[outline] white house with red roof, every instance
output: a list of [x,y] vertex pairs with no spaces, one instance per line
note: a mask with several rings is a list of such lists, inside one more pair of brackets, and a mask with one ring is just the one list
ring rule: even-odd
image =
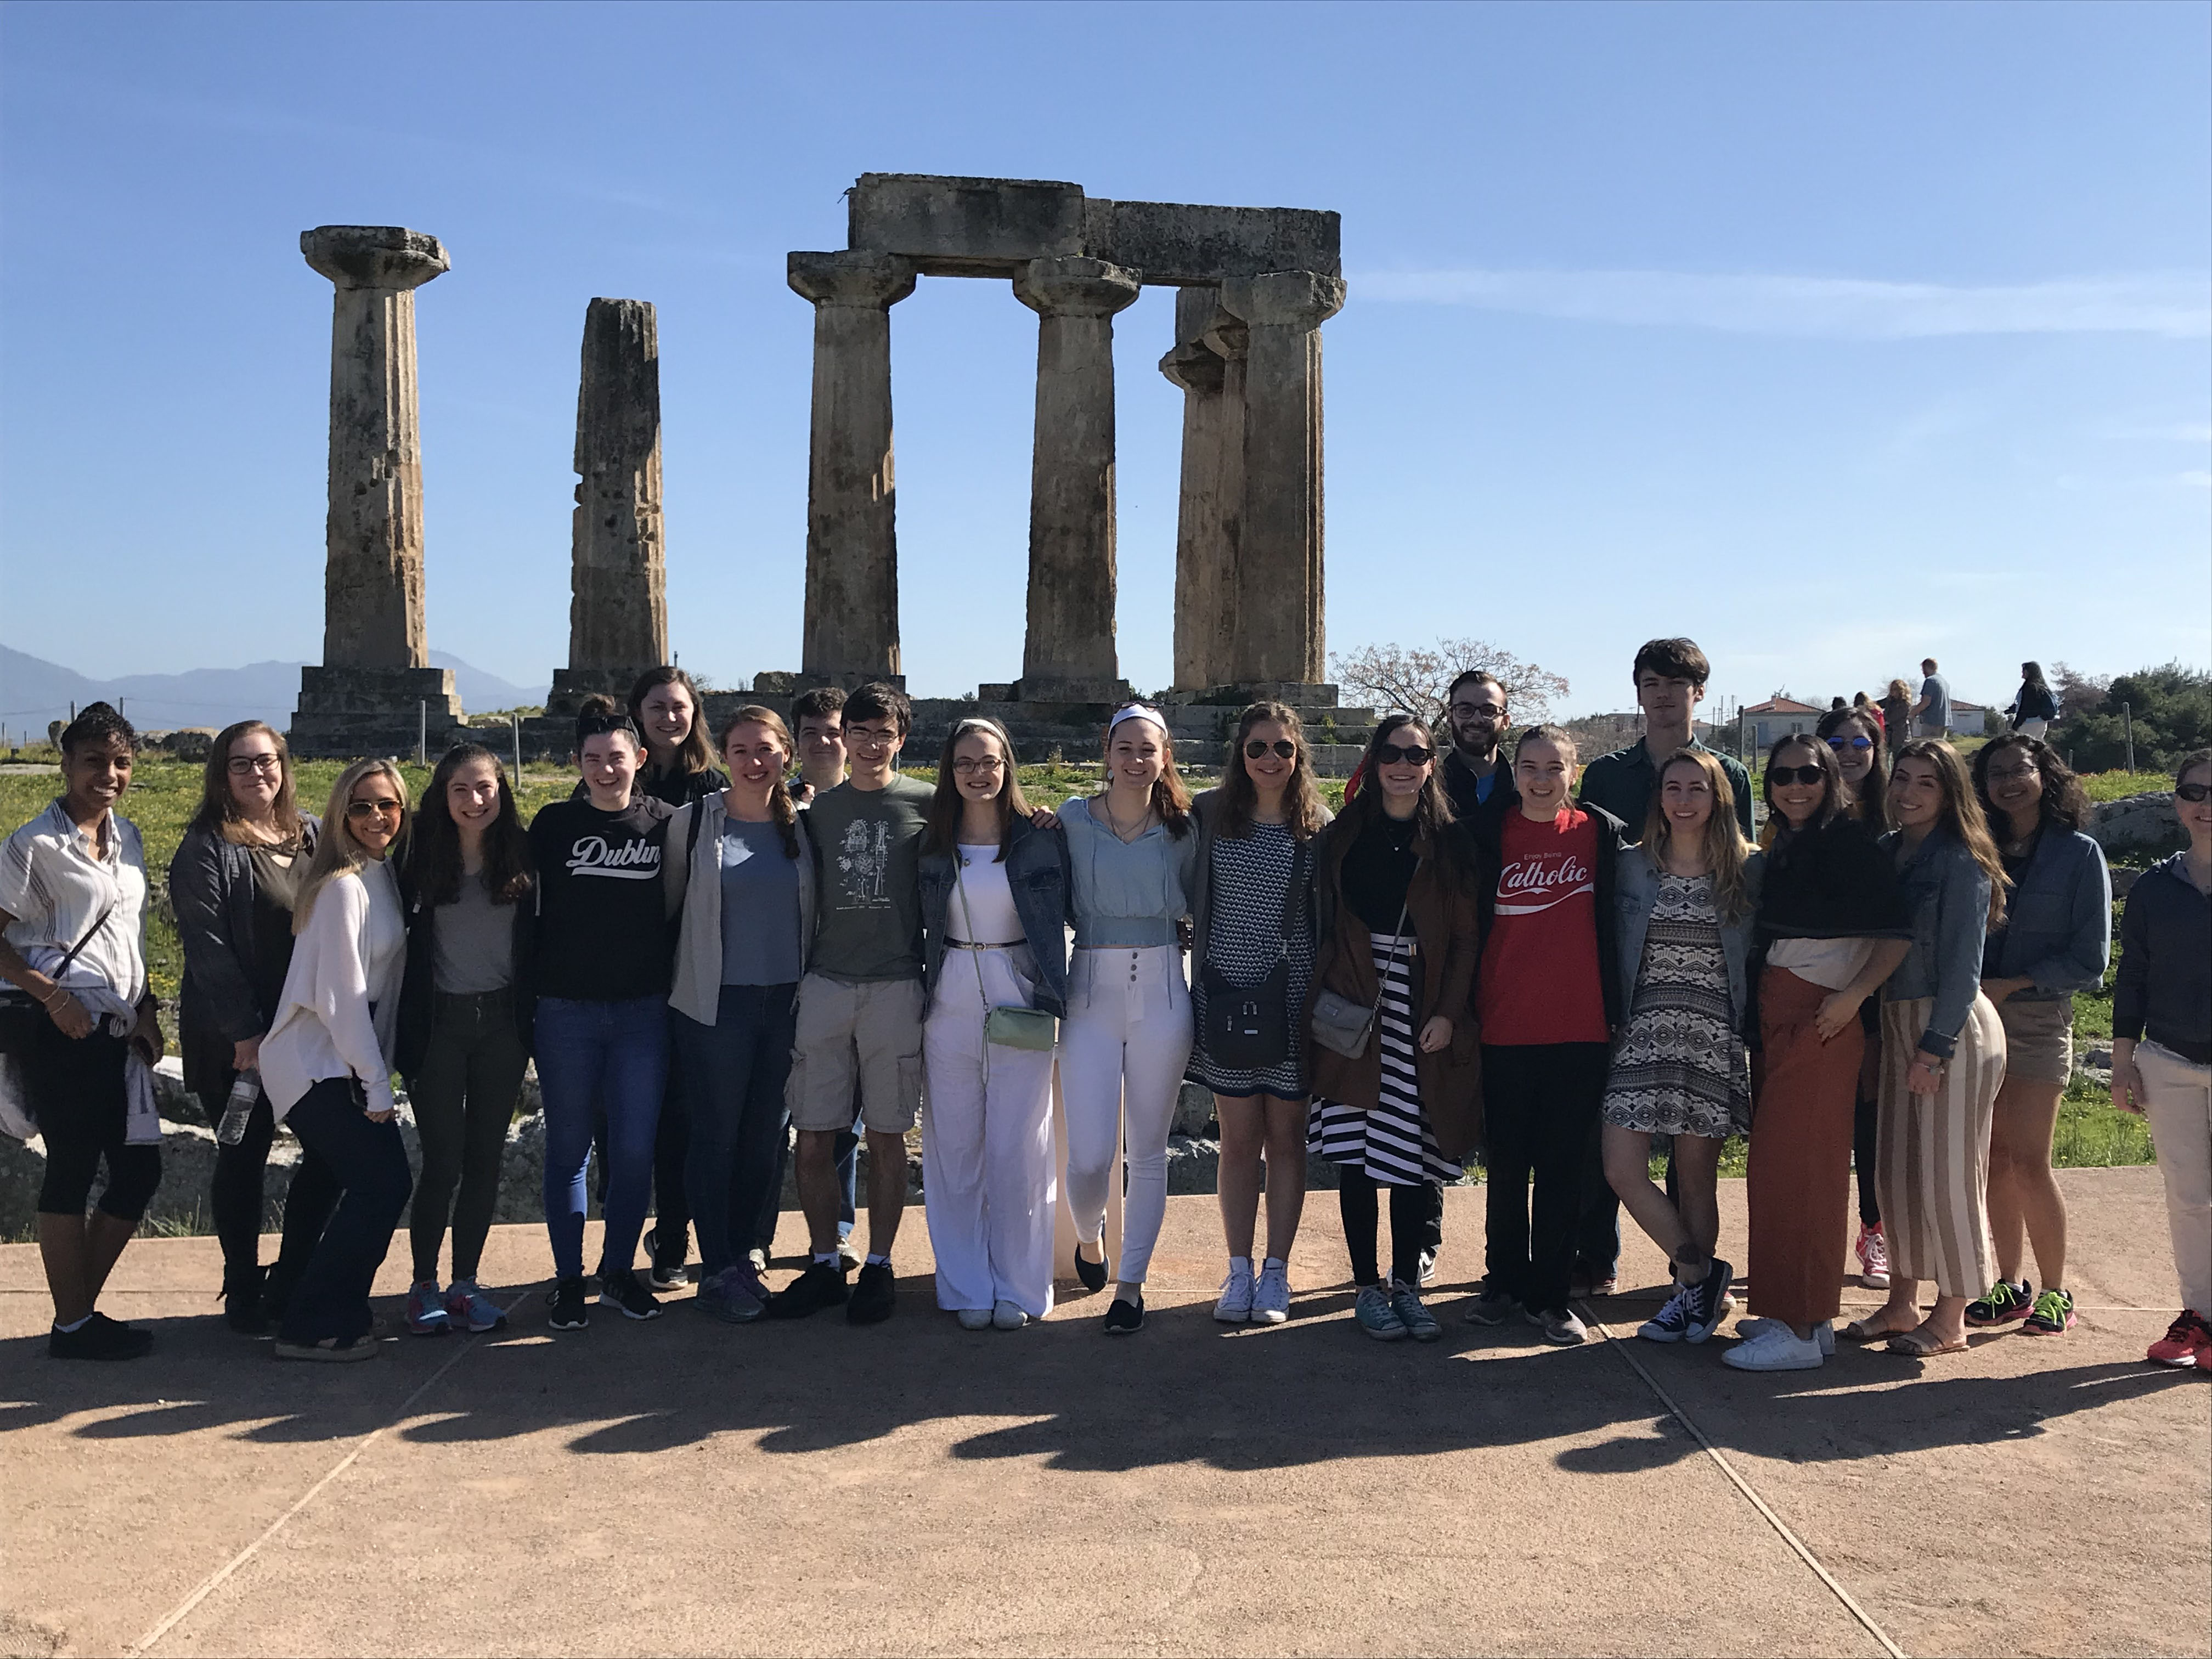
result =
[[1747,732],[1753,753],[1762,757],[1773,742],[1785,736],[1813,733],[1825,709],[1778,694],[1765,702],[1744,707],[1741,712],[1741,723]]

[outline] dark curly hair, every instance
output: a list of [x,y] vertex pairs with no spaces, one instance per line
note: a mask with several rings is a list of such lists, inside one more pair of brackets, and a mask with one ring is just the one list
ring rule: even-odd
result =
[[1994,757],[2009,750],[2025,750],[2042,779],[2041,817],[2044,823],[2056,823],[2072,832],[2082,830],[2090,819],[2091,805],[2076,775],[2067,766],[2056,750],[2041,739],[2015,731],[1994,738],[1977,751],[1972,764],[1972,787],[1991,826],[2002,824],[2006,817],[1990,802],[1986,777]]
[[72,755],[78,748],[100,744],[119,738],[127,750],[135,754],[139,745],[136,729],[118,709],[105,701],[96,701],[83,707],[60,734],[58,746],[64,756]]

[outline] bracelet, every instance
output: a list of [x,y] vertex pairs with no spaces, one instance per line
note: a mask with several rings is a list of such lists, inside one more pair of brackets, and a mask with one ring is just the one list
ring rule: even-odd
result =
[[[50,1013],[54,1010],[55,1003],[49,996],[40,996],[39,1000],[42,1006]],[[70,997],[70,993],[56,982],[52,988],[53,992],[64,998]]]

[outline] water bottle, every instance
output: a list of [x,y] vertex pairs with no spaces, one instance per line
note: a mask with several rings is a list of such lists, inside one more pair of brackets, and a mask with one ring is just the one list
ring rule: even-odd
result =
[[250,1067],[238,1073],[216,1130],[216,1139],[220,1146],[234,1146],[241,1142],[261,1093],[258,1069]]

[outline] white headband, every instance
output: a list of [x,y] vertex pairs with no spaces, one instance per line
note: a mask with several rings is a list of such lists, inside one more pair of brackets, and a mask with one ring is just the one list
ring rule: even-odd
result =
[[1145,720],[1153,724],[1165,735],[1168,729],[1158,711],[1141,704],[1131,703],[1121,708],[1110,720],[1109,728],[1109,735],[1123,722],[1133,719]]

